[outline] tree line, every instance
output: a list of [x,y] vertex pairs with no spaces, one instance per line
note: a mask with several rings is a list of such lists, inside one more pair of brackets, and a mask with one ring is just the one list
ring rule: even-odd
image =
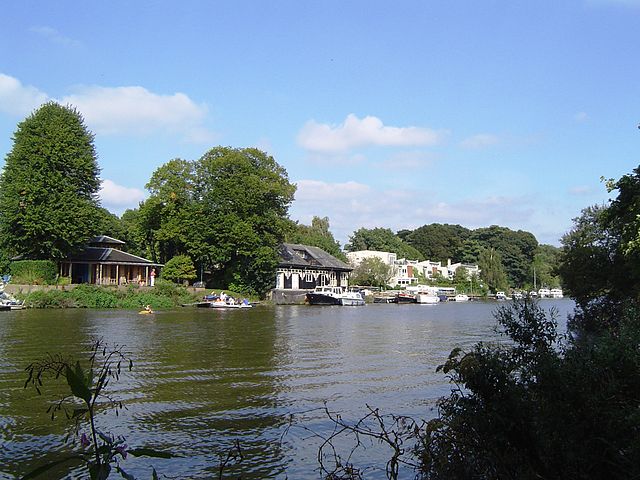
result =
[[491,291],[506,290],[510,287],[530,289],[536,284],[540,286],[557,287],[561,284],[558,272],[560,249],[550,245],[539,244],[533,233],[520,230],[515,231],[505,227],[493,226],[473,230],[457,225],[435,223],[422,226],[414,230],[401,230],[396,233],[387,228],[359,229],[354,232],[345,246],[346,251],[371,250],[387,251],[397,254],[398,258],[438,261],[444,264],[449,260],[470,264],[477,264],[481,271],[481,278]]
[[[50,102],[42,106],[18,124],[0,181],[0,269],[5,272],[10,258],[59,260],[81,249],[93,235],[104,234],[126,241],[126,251],[166,265],[164,275],[170,280],[193,280],[199,277],[217,286],[263,296],[273,285],[274,272],[278,261],[278,247],[283,241],[317,246],[345,262],[347,257],[331,232],[328,217],[313,217],[310,226],[292,221],[287,214],[297,188],[289,180],[286,170],[266,153],[254,148],[213,147],[196,160],[172,159],[157,168],[146,185],[149,195],[137,208],[127,210],[120,218],[101,206],[98,198],[100,171],[92,133],[88,130],[80,113],[72,107]],[[414,230],[402,230],[396,233],[386,228],[358,229],[351,236],[344,250],[350,251],[368,249],[395,252],[399,258],[460,261],[479,264],[485,283],[494,290],[531,284],[535,268],[539,284],[557,285],[559,280],[555,273],[558,250],[551,246],[539,244],[531,233],[495,226],[473,230],[457,225],[430,224]]]

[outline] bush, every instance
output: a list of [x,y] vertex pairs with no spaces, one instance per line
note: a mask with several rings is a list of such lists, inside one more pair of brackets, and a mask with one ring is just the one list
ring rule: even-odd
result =
[[71,308],[76,306],[74,299],[70,296],[68,292],[57,290],[52,290],[50,291],[34,291],[24,296],[25,305],[31,308]]
[[428,422],[415,451],[421,463],[420,478],[431,479],[481,478],[486,479],[515,478],[564,478],[579,479],[602,478],[637,478],[640,474],[640,445],[637,434],[640,428],[640,358],[638,351],[640,328],[637,323],[638,311],[623,321],[619,333],[603,333],[595,342],[558,338],[553,313],[549,319],[538,304],[527,301],[499,309],[497,316],[503,332],[511,341],[497,345],[478,344],[470,351],[454,350],[440,369],[451,378],[455,386],[451,394],[439,402],[439,417]]
[[116,291],[105,289],[94,285],[82,284],[70,291],[70,296],[75,300],[75,306],[82,308],[113,308],[117,307],[119,303],[119,299]]
[[55,284],[57,276],[57,266],[55,262],[48,260],[19,260],[11,263],[10,268],[12,279],[12,283],[16,284],[31,285],[48,285]]
[[151,289],[140,288],[136,285],[131,285],[125,290],[86,284],[79,285],[72,289],[62,290],[39,291],[18,295],[24,299],[26,304],[34,308],[94,308],[101,309],[114,308],[137,309],[149,304],[154,308],[172,308],[182,304],[194,302],[198,299],[185,288],[160,279],[155,287]]
[[185,255],[177,255],[166,262],[165,266],[162,270],[161,275],[164,279],[178,283],[182,283],[183,280],[192,280],[196,278],[196,271],[193,262],[189,256]]

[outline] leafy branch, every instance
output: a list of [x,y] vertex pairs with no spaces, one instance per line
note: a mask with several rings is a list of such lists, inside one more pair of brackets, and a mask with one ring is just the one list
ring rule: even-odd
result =
[[[70,392],[48,407],[47,412],[53,421],[59,412],[64,412],[67,419],[75,421],[75,433],[78,434],[83,424],[89,423],[89,436],[83,432],[80,438],[81,451],[42,466],[27,474],[23,479],[35,478],[56,466],[72,460],[81,460],[86,464],[92,480],[102,480],[108,478],[114,463],[116,471],[124,478],[129,479],[135,478],[122,469],[119,462],[126,459],[127,455],[163,458],[171,458],[173,455],[148,448],[129,448],[124,437],[110,435],[98,430],[95,423],[96,407],[105,404],[114,410],[117,416],[124,407],[122,402],[111,396],[107,389],[112,381],[118,381],[124,368],[131,372],[134,362],[124,353],[123,346],[117,344],[110,346],[100,339],[93,343],[88,361],[88,369],[84,369],[80,361],[58,354],[48,354],[44,359],[32,363],[26,368],[27,376],[24,387],[33,386],[39,395],[46,378],[59,379],[64,377]],[[153,475],[158,478],[154,468]]]

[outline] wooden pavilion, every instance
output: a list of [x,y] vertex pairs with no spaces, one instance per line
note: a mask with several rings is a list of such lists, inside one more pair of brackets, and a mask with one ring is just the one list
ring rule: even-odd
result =
[[155,263],[150,260],[122,251],[125,242],[104,235],[91,238],[87,247],[60,262],[60,277],[70,277],[73,284],[87,283],[99,285],[125,285],[129,284],[150,285],[151,281],[151,276],[157,273],[162,264]]

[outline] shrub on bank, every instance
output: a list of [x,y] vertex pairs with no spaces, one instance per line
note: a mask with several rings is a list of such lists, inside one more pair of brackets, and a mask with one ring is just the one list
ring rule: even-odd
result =
[[21,294],[16,294],[16,297],[24,300],[26,305],[32,308],[72,308],[76,306],[75,301],[69,294],[69,292],[58,290],[52,290],[50,291],[35,291],[25,295]]
[[47,260],[21,260],[10,263],[10,269],[12,277],[12,283],[16,284],[35,285],[50,285],[56,283],[57,273],[57,267],[54,261]]
[[185,287],[166,282],[159,282],[157,286],[151,289],[131,286],[125,290],[86,284],[79,285],[72,289],[65,290],[36,291],[25,294],[16,295],[25,301],[26,305],[33,308],[88,308],[105,309],[112,308],[135,309],[150,305],[154,308],[172,308],[185,303],[190,303],[199,299],[199,295],[192,294]]
[[118,292],[115,290],[107,289],[94,285],[82,284],[69,291],[69,295],[74,299],[75,306],[81,308],[117,308],[119,304]]

